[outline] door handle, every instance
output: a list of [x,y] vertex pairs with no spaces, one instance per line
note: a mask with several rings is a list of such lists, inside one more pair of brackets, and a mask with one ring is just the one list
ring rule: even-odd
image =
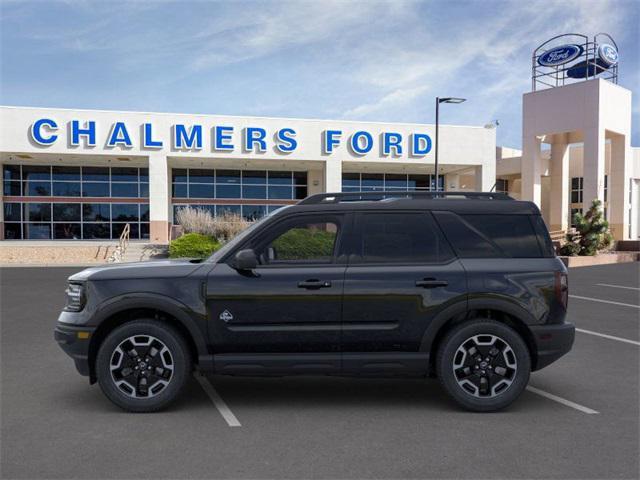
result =
[[424,278],[426,279],[416,281],[415,284],[416,287],[429,288],[445,287],[448,286],[448,282],[443,280],[438,280],[431,278]]
[[327,288],[331,287],[331,281],[322,281],[314,279],[310,280],[302,281],[298,283],[298,288],[313,289]]

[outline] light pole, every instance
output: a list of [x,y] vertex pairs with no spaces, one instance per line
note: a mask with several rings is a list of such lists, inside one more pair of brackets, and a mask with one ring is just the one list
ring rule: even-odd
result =
[[439,134],[439,107],[440,103],[450,103],[457,104],[462,103],[467,100],[465,98],[451,97],[436,97],[436,113],[435,136],[435,188],[438,192],[439,181],[438,183],[438,152],[439,142],[438,138]]

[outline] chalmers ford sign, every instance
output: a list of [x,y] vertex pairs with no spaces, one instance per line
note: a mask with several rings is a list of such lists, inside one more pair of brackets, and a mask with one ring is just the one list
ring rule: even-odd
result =
[[[117,148],[126,149],[134,147],[134,133],[139,132],[139,148],[147,150],[155,150],[170,148],[175,151],[201,151],[206,148],[219,152],[232,152],[236,151],[260,153],[271,150],[278,154],[284,155],[296,152],[299,146],[296,129],[287,126],[271,131],[259,126],[250,126],[239,129],[229,125],[173,124],[169,131],[160,131],[152,122],[135,125],[122,121],[115,121],[105,126],[91,120],[87,121],[73,120],[64,124],[52,118],[38,118],[30,125],[29,134],[32,141],[40,147],[45,147],[53,145],[60,140],[61,129],[65,129],[69,145],[73,147],[95,147],[99,141],[107,148]],[[384,132],[379,136],[365,130],[358,130],[347,135],[340,129],[326,129],[321,132],[322,154],[327,155],[333,154],[337,147],[344,143],[354,155],[362,156],[379,152],[383,156],[408,154],[415,157],[427,156],[432,148],[432,139],[428,134],[417,132],[403,135],[397,132]]]

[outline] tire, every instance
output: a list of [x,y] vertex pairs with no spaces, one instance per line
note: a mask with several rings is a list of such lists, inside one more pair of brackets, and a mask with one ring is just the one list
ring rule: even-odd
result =
[[181,334],[172,327],[158,321],[149,319],[140,319],[122,325],[113,330],[100,345],[96,360],[96,372],[98,382],[104,394],[116,405],[128,412],[152,412],[161,410],[173,402],[183,389],[192,370],[192,363],[189,348]]
[[447,333],[438,351],[436,367],[438,378],[446,392],[460,405],[466,409],[477,412],[486,412],[495,411],[505,408],[515,401],[525,388],[529,379],[531,367],[530,353],[526,344],[520,335],[510,327],[492,319],[473,319],[460,324]]

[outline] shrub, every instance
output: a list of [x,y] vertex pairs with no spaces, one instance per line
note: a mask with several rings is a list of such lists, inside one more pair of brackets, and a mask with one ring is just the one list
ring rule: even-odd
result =
[[169,249],[169,258],[205,258],[209,256],[218,249],[221,247],[220,243],[210,236],[203,235],[196,233],[188,233],[171,242]]
[[280,260],[293,260],[309,258],[331,257],[333,253],[334,244],[336,233],[319,229],[295,228],[290,230],[276,240],[273,245]]
[[613,238],[609,231],[609,224],[605,219],[601,207],[601,202],[595,199],[586,214],[576,213],[574,216],[575,232],[568,233],[566,237],[567,243],[561,247],[560,254],[570,256],[578,255],[583,256],[591,256],[595,255],[600,251],[609,248],[612,244]]
[[213,217],[209,211],[201,208],[185,207],[178,210],[176,214],[177,223],[182,226],[185,233],[195,233],[212,237],[223,243],[228,241],[251,224],[242,217],[236,214],[225,212],[219,216]]

